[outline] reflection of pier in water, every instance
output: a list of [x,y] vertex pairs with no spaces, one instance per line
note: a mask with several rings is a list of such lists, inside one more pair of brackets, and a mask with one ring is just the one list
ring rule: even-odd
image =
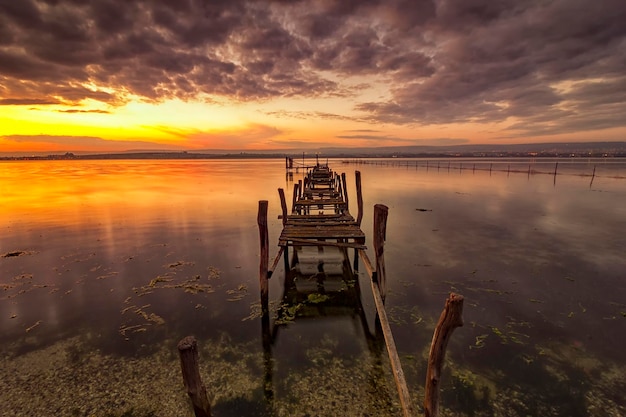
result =
[[[385,344],[378,321],[376,321],[375,332],[371,332],[362,302],[362,297],[358,274],[352,268],[347,248],[316,246],[293,246],[291,258],[285,256],[285,271],[280,302],[274,322],[270,323],[269,314],[264,314],[262,318],[262,335],[264,355],[264,390],[266,400],[271,409],[275,393],[274,380],[276,362],[274,356],[274,350],[280,342],[280,334],[283,329],[314,320],[322,322],[326,320],[334,321],[343,318],[350,319],[356,332],[364,337],[371,359],[368,366],[370,386],[374,389],[379,381],[384,380],[382,361],[382,355]],[[392,402],[391,398],[381,398],[379,401]]]

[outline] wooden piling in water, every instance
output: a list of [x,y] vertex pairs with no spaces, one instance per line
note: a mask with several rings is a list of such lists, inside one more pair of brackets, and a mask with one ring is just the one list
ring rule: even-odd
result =
[[287,208],[284,191],[281,187],[278,190],[281,203],[282,215],[282,219],[283,227],[286,223],[288,218],[288,213]]
[[346,176],[344,172],[341,175],[341,182],[343,186],[343,194],[345,205],[344,209],[347,213],[349,210],[349,204],[347,186]]
[[294,213],[296,208],[296,202],[298,198],[299,190],[299,184],[295,183],[294,186],[292,198],[292,202],[291,213]]
[[267,313],[269,309],[268,295],[269,288],[268,283],[269,273],[268,275],[269,252],[269,241],[267,215],[268,211],[268,201],[264,200],[259,201],[257,221],[259,229],[260,245],[259,281],[262,312]]
[[355,171],[356,195],[357,193],[357,215],[356,222],[359,227],[362,220],[364,207],[363,209],[362,185],[361,187],[361,175],[360,171]]
[[182,375],[186,390],[192,402],[194,412],[196,417],[211,417],[210,403],[207,394],[206,388],[201,379],[199,368],[197,342],[194,336],[187,336],[178,343],[178,348],[181,364]]
[[375,254],[376,274],[376,279],[380,292],[381,296],[384,302],[386,295],[386,271],[384,259],[384,244],[386,237],[386,225],[388,214],[388,207],[381,204],[376,204],[374,207],[374,211],[373,242]]
[[463,309],[463,296],[457,294],[451,293],[447,299],[443,310],[434,331],[430,349],[426,379],[425,389],[424,410],[425,417],[438,417],[439,397],[439,389],[442,367],[448,342],[454,329],[463,325],[462,313]]

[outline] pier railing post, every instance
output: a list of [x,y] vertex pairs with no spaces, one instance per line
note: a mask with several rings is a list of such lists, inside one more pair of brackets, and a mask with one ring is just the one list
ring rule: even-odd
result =
[[388,214],[388,207],[382,204],[376,204],[374,207],[374,220],[373,241],[376,260],[376,272],[377,282],[382,299],[384,300],[386,296],[386,273],[384,257],[384,244],[386,237],[386,226]]
[[268,313],[268,274],[269,252],[269,242],[267,217],[268,213],[268,200],[260,200],[259,204],[257,221],[259,229],[260,243],[260,262],[259,269],[260,291],[262,311],[264,313]]
[[443,310],[434,331],[430,349],[426,378],[424,406],[425,417],[438,417],[439,397],[439,387],[442,367],[448,342],[454,329],[463,325],[462,313],[463,309],[463,296],[457,294],[451,293],[447,299]]
[[178,349],[180,357],[182,374],[186,390],[192,402],[194,411],[196,417],[211,417],[210,405],[207,394],[206,388],[201,379],[199,370],[197,342],[194,336],[187,336],[178,343]]

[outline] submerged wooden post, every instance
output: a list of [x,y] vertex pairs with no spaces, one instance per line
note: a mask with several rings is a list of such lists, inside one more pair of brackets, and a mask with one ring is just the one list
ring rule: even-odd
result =
[[388,207],[381,204],[376,204],[374,207],[374,212],[373,241],[376,260],[376,273],[377,283],[380,291],[381,297],[384,300],[386,296],[386,271],[384,257],[384,244],[386,237],[386,225],[388,214]]
[[451,293],[447,299],[443,310],[434,331],[429,356],[425,388],[425,392],[424,407],[425,417],[438,417],[439,395],[439,389],[442,365],[445,357],[445,353],[448,342],[454,329],[463,325],[462,313],[463,309],[463,296],[453,293]]
[[259,229],[260,245],[260,255],[259,274],[260,292],[262,311],[264,314],[268,312],[268,273],[269,251],[269,242],[267,217],[268,209],[268,201],[264,200],[259,201],[259,205],[257,221]]
[[182,374],[186,390],[192,402],[194,411],[196,417],[211,417],[210,405],[207,394],[206,388],[201,379],[199,370],[197,342],[194,336],[187,336],[178,343],[178,349],[180,357]]

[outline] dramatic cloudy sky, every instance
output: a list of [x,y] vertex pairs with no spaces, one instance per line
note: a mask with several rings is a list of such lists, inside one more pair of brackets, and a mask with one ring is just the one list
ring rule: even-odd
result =
[[328,146],[371,146],[568,141],[626,140],[626,0],[267,0],[0,0],[0,151],[36,150],[199,149],[268,149]]

